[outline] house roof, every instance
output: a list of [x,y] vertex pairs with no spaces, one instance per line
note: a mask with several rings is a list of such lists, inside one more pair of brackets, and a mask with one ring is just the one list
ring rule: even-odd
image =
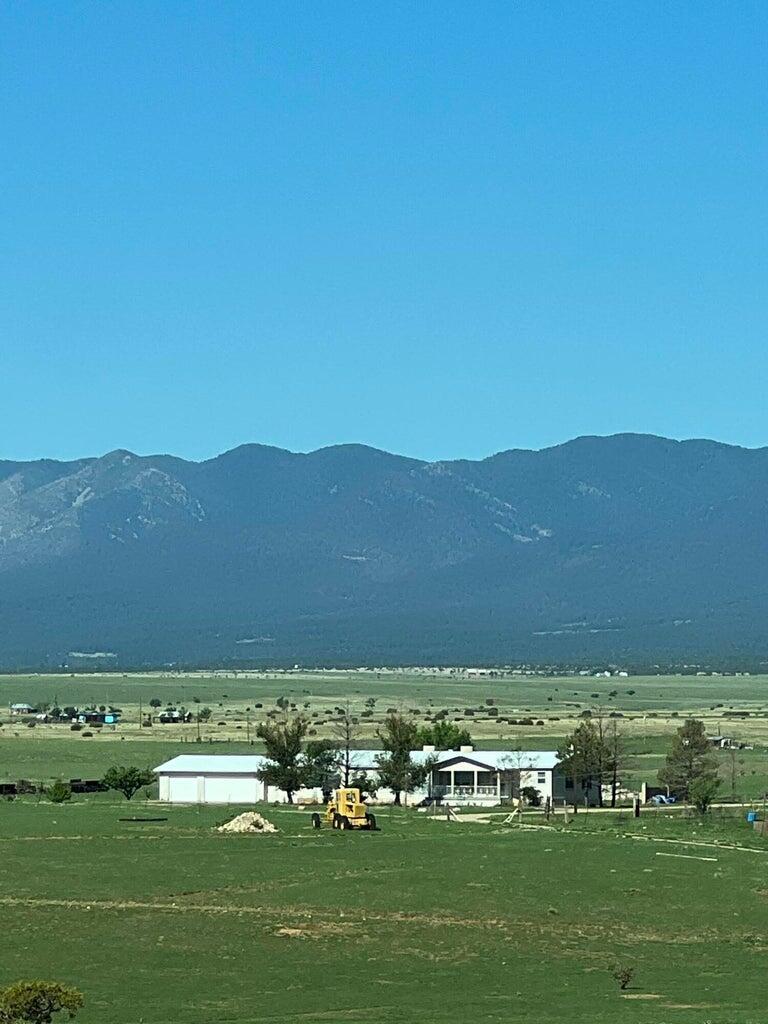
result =
[[[476,751],[468,752],[457,750],[430,752],[420,750],[411,752],[412,761],[422,765],[429,758],[436,758],[436,768],[455,760],[468,761],[490,771],[520,768],[526,770],[551,770],[559,763],[557,753],[553,751]],[[155,773],[171,774],[176,773],[214,774],[218,773],[252,775],[262,769],[267,759],[260,755],[184,755],[178,756],[154,768]],[[359,770],[371,770],[377,767],[376,759],[384,753],[380,750],[356,750],[351,752],[352,767]]]
[[[560,761],[556,751],[483,750],[475,750],[471,752],[453,750],[439,752],[435,755],[437,759],[437,767],[448,762],[458,760],[471,762],[494,771],[516,769],[541,771],[554,769]],[[425,757],[431,756],[426,753]]]

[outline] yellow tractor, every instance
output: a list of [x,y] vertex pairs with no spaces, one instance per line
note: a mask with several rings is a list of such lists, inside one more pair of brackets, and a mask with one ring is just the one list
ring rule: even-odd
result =
[[[366,805],[362,802],[359,788],[341,788],[335,791],[332,799],[327,806],[324,817],[326,822],[336,829],[347,830],[351,829],[376,830],[376,820],[373,814],[368,813]],[[320,829],[322,822],[320,813],[312,813],[312,828]]]

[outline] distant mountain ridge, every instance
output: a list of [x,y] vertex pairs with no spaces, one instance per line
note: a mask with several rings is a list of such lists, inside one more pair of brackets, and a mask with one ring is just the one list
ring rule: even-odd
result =
[[302,454],[260,445],[245,445],[203,462],[120,451],[74,461],[0,462],[0,667],[52,666],[71,661],[70,652],[114,655],[117,664],[284,662],[360,663],[576,660],[718,655],[763,656],[768,615],[768,448],[745,449],[705,440],[677,441],[648,435],[626,434],[582,438],[540,451],[508,450],[483,460],[425,462],[358,445],[341,445]]

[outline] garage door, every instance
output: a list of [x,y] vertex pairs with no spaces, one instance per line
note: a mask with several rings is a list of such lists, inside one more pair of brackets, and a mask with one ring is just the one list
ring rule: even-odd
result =
[[198,787],[197,776],[174,776],[170,777],[169,796],[170,802],[190,803],[194,803],[198,802]]
[[204,798],[206,803],[229,804],[251,804],[257,801],[257,781],[255,777],[241,776],[205,776],[205,794]]

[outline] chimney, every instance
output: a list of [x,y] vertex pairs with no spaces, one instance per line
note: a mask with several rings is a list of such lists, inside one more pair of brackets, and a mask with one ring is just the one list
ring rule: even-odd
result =
[[422,748],[422,752],[427,753],[436,753],[436,748],[434,745],[424,744]]
[[474,751],[474,747],[471,745],[463,745],[458,749],[462,753],[471,753]]

